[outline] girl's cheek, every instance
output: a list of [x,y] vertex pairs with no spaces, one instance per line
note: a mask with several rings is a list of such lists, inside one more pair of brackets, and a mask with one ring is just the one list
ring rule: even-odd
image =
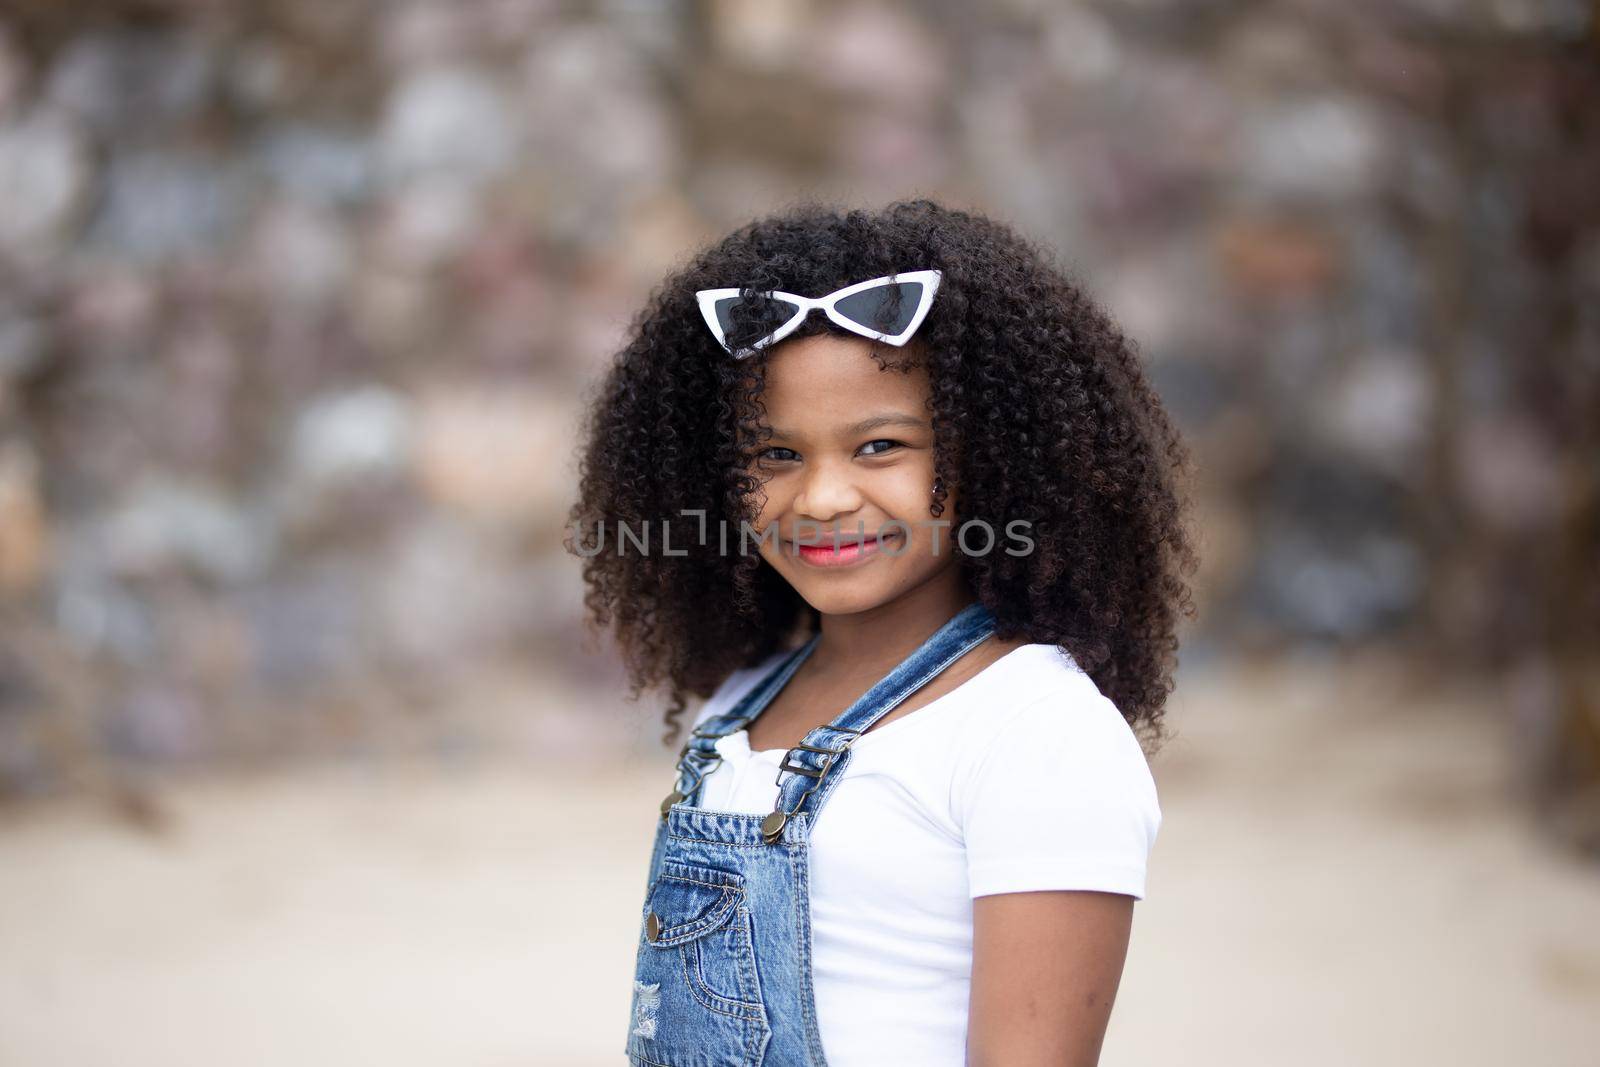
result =
[[758,506],[757,512],[764,522],[782,512],[784,505],[785,495],[780,486],[770,479],[765,483],[762,496],[758,498]]
[[[923,482],[919,481],[914,488],[905,491],[900,495],[903,501],[904,517],[910,520],[928,521],[933,518],[931,510],[935,500],[932,479]],[[941,518],[948,518],[952,496],[948,495],[944,499],[945,510]]]

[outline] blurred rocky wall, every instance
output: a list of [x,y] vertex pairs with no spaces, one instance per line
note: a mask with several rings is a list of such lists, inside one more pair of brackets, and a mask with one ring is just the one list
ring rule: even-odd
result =
[[1201,460],[1204,616],[1190,653],[1397,642],[1437,669],[1477,671],[1503,685],[1543,780],[1592,781],[1600,759],[1595,680],[1600,577],[1600,14],[1584,0],[1147,0],[944,2],[439,0],[432,2],[9,0],[0,9],[0,788],[32,794],[115,768],[380,750],[394,738],[448,755],[474,745],[473,715],[526,723],[528,751],[568,758],[635,742],[639,730],[589,707],[621,680],[606,655],[583,647],[575,566],[559,550],[580,404],[649,288],[699,242],[802,195],[869,203],[925,193],[1005,218],[1050,246],[1124,320]]

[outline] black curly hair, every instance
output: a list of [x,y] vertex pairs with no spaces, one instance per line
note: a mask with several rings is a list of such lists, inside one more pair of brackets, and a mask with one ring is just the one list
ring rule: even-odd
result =
[[[570,512],[566,548],[581,557],[591,627],[614,630],[636,697],[646,687],[666,685],[668,741],[675,735],[689,695],[707,697],[735,669],[750,666],[816,630],[818,615],[758,553],[722,552],[704,530],[756,519],[754,459],[769,431],[762,423],[763,359],[731,359],[697,311],[696,291],[724,287],[821,295],[867,278],[929,268],[943,271],[941,289],[915,341],[930,380],[935,470],[943,486],[958,486],[961,521],[983,519],[995,530],[1018,518],[1032,522],[1033,552],[960,556],[972,592],[994,613],[998,638],[1055,644],[1070,654],[1150,745],[1158,744],[1176,660],[1178,618],[1195,614],[1187,578],[1197,563],[1186,521],[1187,450],[1141,370],[1134,345],[1048,255],[1000,222],[918,198],[869,212],[806,204],[745,225],[695,257],[653,292],[592,404],[580,466],[580,495]],[[599,541],[601,526],[665,531],[678,556]],[[838,329],[823,316],[812,314],[793,337]]]

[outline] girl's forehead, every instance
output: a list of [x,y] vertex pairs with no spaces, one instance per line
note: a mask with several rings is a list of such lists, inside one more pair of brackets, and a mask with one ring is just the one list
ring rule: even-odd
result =
[[844,338],[833,335],[816,335],[782,343],[764,357],[767,361],[762,399],[773,430],[797,432],[847,432],[874,418],[893,416],[914,419],[927,423],[927,404],[931,393],[924,368],[884,367],[871,356],[872,344],[864,339]]

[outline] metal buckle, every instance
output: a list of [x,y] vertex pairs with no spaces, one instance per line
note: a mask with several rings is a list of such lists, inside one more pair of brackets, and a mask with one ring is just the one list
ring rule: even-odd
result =
[[[828,771],[847,746],[835,749],[808,745],[802,742],[787,751],[780,765],[780,771],[788,771],[819,779]],[[822,754],[826,756],[820,768],[812,768],[791,761],[789,754],[797,749]]]
[[[703,770],[687,759],[691,746],[687,740],[679,753],[676,767],[677,773],[674,779],[675,787],[661,803],[659,809],[661,821],[665,821],[672,807],[697,791],[703,780],[723,762],[721,756],[713,752]],[[696,736],[715,738],[726,735],[706,734],[697,729],[690,733]]]
[[793,808],[788,811],[777,808],[764,819],[761,827],[763,840],[766,844],[773,844],[777,842],[788,819],[803,806],[806,800],[820,785],[823,778],[836,762],[861,735],[861,730],[849,728],[827,727],[836,732],[848,735],[838,748],[829,748],[814,746],[801,742],[788,751],[796,749],[823,754],[825,758],[820,768],[814,769],[793,763],[786,754],[780,765],[779,773],[774,782],[780,786],[780,806],[781,802],[781,787],[783,772],[787,770],[813,779],[812,783],[797,798]]

